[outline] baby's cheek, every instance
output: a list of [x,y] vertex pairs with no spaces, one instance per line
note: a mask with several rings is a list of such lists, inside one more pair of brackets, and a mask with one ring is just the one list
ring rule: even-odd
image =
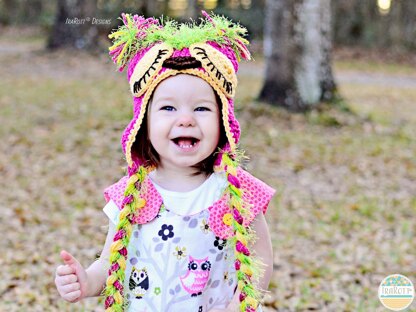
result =
[[214,122],[215,123],[211,123],[211,126],[209,136],[210,137],[212,141],[215,145],[216,147],[219,141],[220,135],[220,129],[219,124]]

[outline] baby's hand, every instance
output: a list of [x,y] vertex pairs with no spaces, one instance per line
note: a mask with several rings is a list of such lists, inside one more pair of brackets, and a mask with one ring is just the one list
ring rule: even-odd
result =
[[65,264],[58,266],[56,270],[55,281],[56,286],[59,293],[62,298],[69,302],[76,302],[87,296],[86,295],[87,283],[87,274],[85,270],[79,262],[69,253],[63,250],[62,250],[60,255]]

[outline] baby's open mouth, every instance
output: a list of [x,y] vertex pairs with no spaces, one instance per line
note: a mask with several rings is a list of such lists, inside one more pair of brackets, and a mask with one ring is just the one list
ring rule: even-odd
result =
[[200,140],[192,137],[179,137],[172,140],[175,144],[182,148],[190,148],[196,145]]

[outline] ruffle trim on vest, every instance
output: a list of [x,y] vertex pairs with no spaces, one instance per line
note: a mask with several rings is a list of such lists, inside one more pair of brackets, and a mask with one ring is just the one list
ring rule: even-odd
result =
[[[244,220],[243,225],[248,226],[260,212],[265,213],[269,203],[275,192],[275,190],[263,182],[242,169],[239,168],[237,172],[241,187],[244,191],[243,200],[250,205],[249,215]],[[209,218],[208,222],[211,229],[216,235],[222,239],[227,239],[233,235],[233,229],[231,225],[232,216],[230,213],[230,209],[227,204],[227,195],[224,195],[208,208],[209,212]],[[141,209],[139,215],[133,219],[133,223],[144,224],[149,222],[155,219],[163,202],[161,195],[157,191],[149,177],[146,177],[142,187],[143,190],[142,195],[146,202],[145,206]],[[124,192],[128,178],[126,175],[116,183],[108,187],[104,191],[104,197],[107,202],[113,200],[117,207],[121,210],[124,197]]]
[[[275,192],[275,190],[260,180],[256,178],[249,173],[240,168],[237,171],[237,176],[240,182],[241,188],[244,192],[243,197],[244,202],[249,204],[250,208],[248,216],[244,218],[243,225],[247,227],[249,226],[256,216],[260,213],[266,214],[269,203]],[[227,204],[227,200],[226,196],[224,196],[209,209],[210,213],[208,222],[211,228],[216,235],[223,239],[227,239],[233,235],[233,229],[231,223],[232,217],[230,208]]]
[[[142,188],[143,191],[141,195],[142,195],[146,202],[145,206],[140,210],[138,215],[133,218],[133,223],[144,224],[149,222],[156,218],[157,215],[163,202],[162,198],[154,186],[149,177],[146,177],[143,183]],[[111,200],[115,203],[120,210],[122,209],[122,204],[124,197],[124,193],[128,179],[128,176],[125,176],[116,183],[108,187],[104,191],[104,197],[107,202]]]

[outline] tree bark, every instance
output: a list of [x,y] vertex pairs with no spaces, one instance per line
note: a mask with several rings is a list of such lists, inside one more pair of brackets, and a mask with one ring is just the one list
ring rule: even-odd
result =
[[414,1],[410,0],[404,0],[401,2],[402,6],[403,16],[402,20],[403,26],[403,36],[404,46],[410,49],[416,50],[416,8]]
[[331,0],[321,0],[322,6],[320,17],[321,22],[320,25],[321,29],[322,49],[321,74],[320,77],[321,97],[321,101],[330,101],[334,100],[337,95],[337,89],[335,81],[333,74],[332,65],[332,39],[333,35],[332,31],[333,27],[331,16]]
[[264,50],[266,61],[265,83],[260,93],[259,99],[275,105],[282,106],[292,111],[303,111],[311,108],[322,100],[331,100],[334,95],[336,88],[332,73],[331,62],[330,0],[266,0],[266,8]]
[[189,0],[187,1],[188,5],[186,15],[185,15],[187,19],[191,18],[195,20],[196,19],[198,14],[197,11],[197,7],[198,5],[197,0]]
[[265,33],[264,40],[264,53],[266,60],[266,77],[265,82],[260,94],[260,99],[270,103],[285,107],[291,110],[302,110],[303,104],[301,100],[299,92],[295,89],[295,74],[294,76],[295,65],[294,61],[298,58],[292,56],[299,52],[292,37],[294,28],[293,25],[295,17],[292,13],[294,9],[294,1],[290,0],[266,0],[265,24],[264,29]]
[[148,16],[153,16],[157,15],[159,10],[158,5],[158,1],[152,0],[145,0],[144,2],[143,0],[142,11],[143,15]]
[[3,0],[3,5],[4,11],[0,13],[1,19],[2,24],[9,25],[13,25],[18,23],[19,9],[19,3],[16,3],[16,1],[10,0]]
[[39,22],[39,18],[42,13],[43,5],[43,4],[41,0],[34,0],[30,1],[26,1],[22,2],[22,15],[24,18],[23,23],[28,24],[35,24]]
[[97,48],[98,38],[98,26],[93,23],[93,18],[97,18],[96,14],[97,10],[97,0],[88,0],[84,1],[80,0],[58,0],[57,12],[54,25],[49,38],[47,48],[52,50],[60,48],[72,48],[89,50]]

